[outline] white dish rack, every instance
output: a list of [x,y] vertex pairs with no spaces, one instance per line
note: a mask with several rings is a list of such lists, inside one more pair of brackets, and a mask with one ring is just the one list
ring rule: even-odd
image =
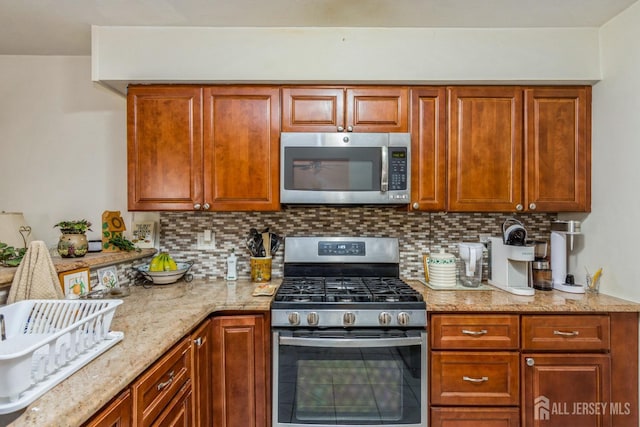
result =
[[0,312],[4,318],[7,339],[0,341],[0,414],[8,414],[24,408],[62,381],[123,339],[124,333],[108,331],[117,306],[121,304],[123,300],[25,300],[0,308]]

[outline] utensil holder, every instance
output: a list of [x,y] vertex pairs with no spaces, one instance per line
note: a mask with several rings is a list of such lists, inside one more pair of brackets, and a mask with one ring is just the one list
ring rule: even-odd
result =
[[250,267],[251,281],[256,282],[265,282],[271,280],[272,257],[250,257]]

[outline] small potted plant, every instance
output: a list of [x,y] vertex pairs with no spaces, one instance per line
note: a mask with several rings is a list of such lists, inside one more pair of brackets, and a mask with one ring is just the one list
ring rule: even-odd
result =
[[53,226],[59,228],[62,234],[59,241],[57,249],[59,254],[65,258],[82,257],[88,252],[88,241],[86,235],[86,231],[91,231],[91,222],[84,219],[80,220],[62,221]]

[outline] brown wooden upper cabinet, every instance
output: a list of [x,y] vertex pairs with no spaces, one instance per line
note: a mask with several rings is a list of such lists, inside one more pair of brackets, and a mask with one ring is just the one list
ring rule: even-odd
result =
[[417,87],[411,89],[411,133],[412,143],[411,147],[412,157],[411,164],[411,200],[410,209],[417,211],[444,211],[446,204],[446,87]]
[[282,132],[408,132],[408,88],[401,86],[370,87],[366,86],[340,87],[314,86],[282,87]]
[[128,92],[128,161],[129,211],[158,210],[267,211],[279,209],[279,125],[280,119],[279,88],[262,86],[219,86],[201,87],[178,85],[130,86]]
[[543,211],[590,211],[590,110],[591,91],[589,87],[539,87],[523,88],[515,86],[462,86],[448,88],[448,211],[504,212]]
[[128,210],[193,210],[195,205],[203,203],[202,126],[202,91],[201,87],[179,86],[129,86],[127,97],[128,180]]
[[590,211],[591,199],[591,87],[553,88],[541,88],[533,87],[525,89],[525,177],[526,209],[532,210],[556,212],[565,211]]

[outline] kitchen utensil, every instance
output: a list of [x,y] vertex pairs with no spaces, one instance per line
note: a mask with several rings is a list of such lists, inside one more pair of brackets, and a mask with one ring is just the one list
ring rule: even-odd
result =
[[263,255],[266,257],[271,257],[271,241],[270,232],[266,231],[262,233],[262,242],[265,254]]
[[482,243],[476,242],[462,242],[458,244],[460,257],[463,262],[460,274],[460,279],[463,286],[472,287],[476,287],[480,285],[482,280],[482,262],[484,246]]
[[520,246],[525,246],[527,237],[527,232],[523,224],[518,220],[514,218],[510,217],[504,221],[502,226],[503,236],[503,242],[505,245]]

